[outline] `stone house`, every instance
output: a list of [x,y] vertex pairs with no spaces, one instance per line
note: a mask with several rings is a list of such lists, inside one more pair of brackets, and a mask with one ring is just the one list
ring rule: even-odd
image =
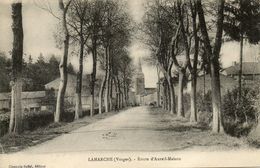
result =
[[[65,98],[67,105],[72,107],[75,105],[76,99],[76,92],[77,76],[72,74],[68,74],[67,86],[66,91]],[[91,75],[89,74],[85,75],[83,75],[82,84],[82,105],[83,109],[86,109],[90,107],[91,96],[90,93],[90,87]],[[46,84],[45,87],[46,90],[54,90],[56,98],[58,91],[60,82],[60,78],[58,78]],[[98,106],[98,96],[101,83],[101,76],[97,76],[96,79],[97,80],[95,84],[95,106]]]
[[[48,91],[33,91],[31,92],[22,92],[22,108],[24,112],[32,112],[44,110],[49,110],[53,111],[54,109],[53,98],[52,100],[50,95],[49,97],[50,92]],[[11,93],[0,93],[0,111],[10,111],[11,107]],[[48,99],[53,103],[43,103]]]
[[29,112],[36,111],[40,111],[41,109],[42,104],[41,106],[41,104],[43,100],[46,95],[46,92],[44,91],[37,91],[33,92],[22,92],[22,107],[24,110],[25,111]]
[[[238,83],[235,79],[229,76],[228,76],[221,74],[220,75],[221,93],[222,95],[226,94],[228,90],[230,91],[237,87]],[[211,90],[211,79],[210,74],[206,74],[205,76],[203,75],[197,77],[197,93],[199,93],[203,94],[204,92],[206,93]],[[191,81],[189,81],[187,85],[187,90],[184,92],[190,93],[191,91]]]

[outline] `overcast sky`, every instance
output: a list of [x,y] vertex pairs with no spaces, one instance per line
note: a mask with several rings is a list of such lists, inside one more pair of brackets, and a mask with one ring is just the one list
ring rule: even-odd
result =
[[[31,54],[35,61],[41,52],[43,55],[48,56],[52,54],[61,55],[62,51],[56,48],[55,41],[53,35],[55,31],[58,20],[51,15],[47,12],[37,7],[33,2],[33,0],[25,0],[23,4],[23,16],[24,38],[24,51],[27,55]],[[11,0],[1,0],[0,5],[0,51],[3,51],[7,53],[12,50],[11,10],[9,2]],[[233,61],[238,61],[239,51],[239,44],[233,42],[231,43],[225,43],[222,48],[221,53],[221,60],[224,67],[230,66]],[[140,22],[142,18],[144,10],[143,7],[144,0],[128,0],[128,4],[130,9],[131,14],[135,21]],[[150,67],[143,62],[143,71],[145,75],[145,83],[146,87],[155,87],[157,79],[156,75],[156,71],[154,67]],[[149,56],[149,52],[142,46],[138,40],[133,40],[129,50],[136,63],[136,58]],[[244,55],[245,53],[245,61],[253,61],[260,51],[259,46],[252,46],[246,45]],[[85,62],[86,66],[84,66],[86,72],[91,72],[91,59],[87,59]],[[53,9],[56,10],[58,9],[57,0],[49,0]],[[77,70],[78,65],[78,61],[76,57],[68,59],[71,61]]]

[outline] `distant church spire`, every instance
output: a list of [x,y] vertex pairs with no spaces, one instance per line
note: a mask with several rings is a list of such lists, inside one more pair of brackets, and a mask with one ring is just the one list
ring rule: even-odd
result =
[[142,71],[141,58],[139,58],[137,67],[137,71],[135,77],[135,93],[136,95],[140,95],[144,93],[145,88],[144,77],[144,73]]

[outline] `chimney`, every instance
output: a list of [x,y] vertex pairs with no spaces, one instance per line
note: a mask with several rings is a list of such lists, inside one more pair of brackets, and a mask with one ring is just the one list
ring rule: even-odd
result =
[[237,62],[235,61],[233,61],[232,64],[232,66],[236,66]]

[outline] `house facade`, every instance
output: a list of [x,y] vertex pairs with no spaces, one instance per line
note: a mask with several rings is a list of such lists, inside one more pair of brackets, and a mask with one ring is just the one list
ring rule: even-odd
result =
[[[232,90],[237,87],[238,83],[235,79],[229,76],[228,76],[221,74],[220,75],[221,94],[223,95],[227,93],[227,92]],[[207,75],[202,75],[197,77],[197,89],[196,87],[197,93],[204,94],[211,90],[211,79],[210,74],[205,74]],[[189,81],[187,85],[187,88],[185,92],[190,93],[191,91],[191,81]]]
[[[76,90],[77,80],[77,76],[72,74],[68,74],[67,85],[66,89],[65,100],[68,106],[74,106],[76,102]],[[91,91],[90,87],[91,75],[89,74],[85,74],[87,75],[83,75],[82,84],[82,105],[83,109],[88,109],[90,106],[91,99],[91,95],[90,91]],[[46,84],[45,87],[46,90],[54,90],[55,94],[55,97],[57,97],[57,95],[59,87],[60,82],[60,78],[58,78]],[[94,91],[95,97],[95,102],[94,100],[95,107],[98,107],[98,96],[101,83],[101,76],[97,76],[97,80],[95,83],[95,93]]]
[[[50,97],[51,93],[50,91],[33,91],[31,92],[22,92],[21,97],[22,95],[22,106],[23,112],[32,112],[44,110],[48,110],[53,111],[55,107],[55,101],[53,96],[51,96]],[[11,93],[0,93],[0,112],[4,112],[5,111],[7,112],[11,110]],[[50,102],[46,103],[44,103],[48,101]]]

